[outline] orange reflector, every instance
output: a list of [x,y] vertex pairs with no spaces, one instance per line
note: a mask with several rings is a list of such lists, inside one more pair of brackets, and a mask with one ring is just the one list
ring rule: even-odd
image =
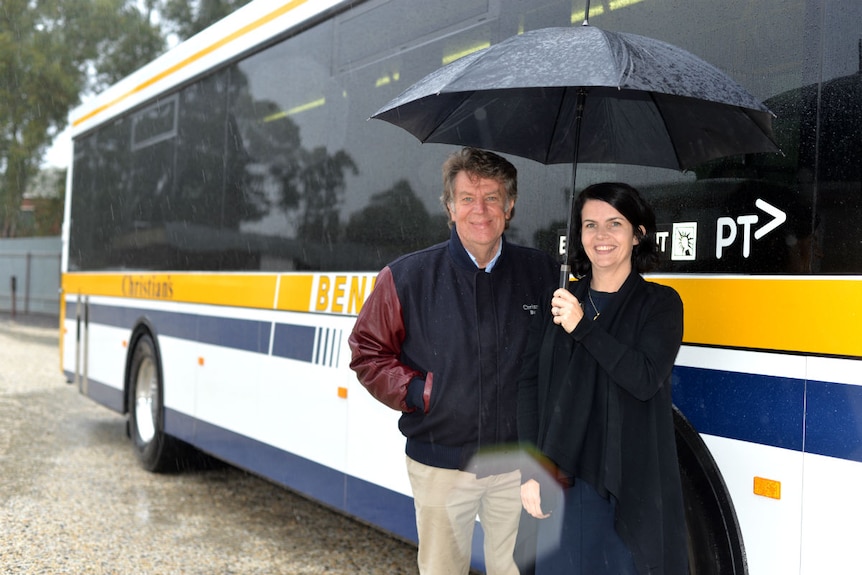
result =
[[344,399],[348,398],[347,397],[347,393],[348,391],[346,387],[338,387],[338,397]]
[[201,366],[205,365],[204,364],[204,358],[202,357],[198,357],[198,364]]
[[123,348],[127,348],[128,344],[129,343],[125,340],[122,341],[122,346]]
[[758,477],[754,477],[754,481],[753,490],[754,494],[770,498],[777,499],[781,499],[781,482],[774,480]]

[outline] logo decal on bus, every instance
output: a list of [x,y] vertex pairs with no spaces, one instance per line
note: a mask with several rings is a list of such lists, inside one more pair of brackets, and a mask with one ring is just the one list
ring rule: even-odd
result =
[[376,274],[331,274],[321,274],[315,276],[312,288],[312,299],[310,303],[310,311],[346,314],[358,314],[366,299],[370,294],[376,282]]
[[132,276],[123,276],[122,281],[122,293],[124,297],[155,299],[174,299],[174,288],[173,283],[169,277],[163,280],[157,279],[150,277],[141,277],[137,279]]
[[673,243],[671,251],[671,260],[696,260],[697,231],[697,222],[685,222],[683,223],[673,223]]
[[731,217],[720,217],[717,222],[716,245],[716,259],[721,259],[724,249],[730,247],[737,239],[737,231],[741,226],[743,235],[742,252],[743,258],[748,258],[751,252],[751,236],[757,241],[785,222],[787,217],[785,212],[759,198],[755,202],[755,206],[773,218],[752,234],[752,227],[760,221],[758,214],[753,214],[738,216],[735,220]]

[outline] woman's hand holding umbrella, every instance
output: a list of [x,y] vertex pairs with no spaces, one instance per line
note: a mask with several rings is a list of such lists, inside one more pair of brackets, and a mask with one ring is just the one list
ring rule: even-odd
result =
[[554,293],[551,302],[551,311],[554,323],[561,326],[567,333],[571,333],[584,316],[584,312],[580,302],[571,292],[564,288],[559,288]]

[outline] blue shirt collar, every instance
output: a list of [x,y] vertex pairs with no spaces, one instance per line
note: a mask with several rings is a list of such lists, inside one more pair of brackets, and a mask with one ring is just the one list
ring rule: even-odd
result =
[[[487,273],[490,273],[499,258],[502,251],[502,246],[503,244],[502,239],[495,255],[483,270]],[[479,267],[476,258],[465,248],[464,248],[471,260],[478,269]]]
[[[466,270],[475,270],[479,269],[475,259],[462,244],[456,230],[455,226],[452,226],[450,233],[450,239],[448,248],[450,255],[455,263],[460,267]],[[497,265],[502,265],[506,258],[502,258],[503,245],[507,243],[505,234],[502,235],[500,246],[496,254],[484,271],[489,272]]]

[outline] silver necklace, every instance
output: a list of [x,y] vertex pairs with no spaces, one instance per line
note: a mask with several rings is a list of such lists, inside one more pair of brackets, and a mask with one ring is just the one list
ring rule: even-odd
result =
[[601,314],[597,308],[595,304],[591,295],[591,290],[592,289],[588,288],[588,297],[591,304],[593,308],[596,313],[594,317],[593,316],[593,321],[595,321]]

